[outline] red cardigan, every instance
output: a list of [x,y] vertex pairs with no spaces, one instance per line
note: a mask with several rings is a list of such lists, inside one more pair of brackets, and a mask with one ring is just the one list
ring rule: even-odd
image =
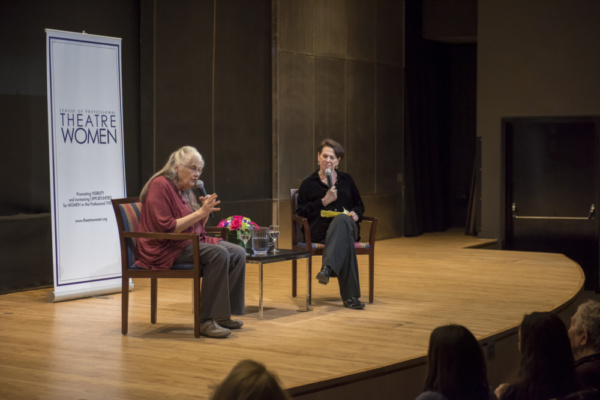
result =
[[[192,213],[192,209],[188,202],[179,192],[174,183],[164,176],[159,176],[150,183],[146,196],[142,204],[139,228],[139,232],[174,232],[176,225],[176,220]],[[191,240],[163,240],[138,238],[136,252],[136,267],[147,269],[171,269],[174,262]],[[182,232],[196,233],[199,237],[199,242],[217,244],[221,239],[207,236],[204,225],[198,222]]]

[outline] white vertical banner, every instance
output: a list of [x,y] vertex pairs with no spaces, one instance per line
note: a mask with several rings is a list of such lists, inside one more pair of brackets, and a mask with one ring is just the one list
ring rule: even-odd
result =
[[125,178],[123,117],[121,71],[121,39],[52,30],[46,30],[47,48],[47,82],[49,137],[54,291],[48,294],[48,301],[59,301],[121,291],[121,270],[119,238],[110,198],[126,197]]

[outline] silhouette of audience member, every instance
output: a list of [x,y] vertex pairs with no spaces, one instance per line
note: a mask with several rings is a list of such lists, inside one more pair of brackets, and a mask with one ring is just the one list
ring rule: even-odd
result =
[[428,353],[428,374],[425,385],[425,391],[418,396],[416,400],[495,400],[496,396],[490,388],[487,378],[487,369],[482,349],[473,334],[466,327],[459,325],[448,325],[436,328],[431,332]]
[[266,369],[265,366],[252,360],[243,360],[238,363],[230,372],[220,385],[216,389],[210,400],[291,400],[291,398],[281,387],[277,377]]
[[572,352],[575,360],[575,366],[576,372],[586,386],[600,390],[600,303],[596,301],[590,300],[580,305],[571,319],[571,323],[568,333],[570,339]]
[[574,362],[566,327],[559,317],[550,312],[534,312],[525,316],[522,321],[519,332],[520,349],[521,353],[518,370],[509,383],[500,385],[496,390],[496,394],[500,400],[546,400],[564,396],[581,389],[575,371]]

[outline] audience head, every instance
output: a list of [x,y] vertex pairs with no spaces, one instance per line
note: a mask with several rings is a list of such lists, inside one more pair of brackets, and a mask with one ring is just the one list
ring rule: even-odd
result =
[[243,360],[238,363],[220,385],[216,389],[211,400],[289,400],[291,399],[281,387],[276,376],[270,372],[260,363],[250,360]]
[[596,301],[590,300],[581,304],[571,319],[571,324],[568,333],[574,358],[577,360],[583,357],[600,352],[600,303]]
[[429,369],[425,387],[426,390],[438,392],[450,400],[488,399],[489,393],[489,386],[487,378],[485,359],[481,348],[473,334],[466,327],[459,325],[448,325],[436,328],[431,332],[428,354]]
[[521,353],[518,372],[513,383],[507,390],[508,394],[516,391],[519,395],[508,398],[537,399],[548,399],[567,394],[577,389],[573,357],[571,351],[569,339],[565,325],[558,316],[550,312],[534,312],[524,317],[520,326],[520,349]]

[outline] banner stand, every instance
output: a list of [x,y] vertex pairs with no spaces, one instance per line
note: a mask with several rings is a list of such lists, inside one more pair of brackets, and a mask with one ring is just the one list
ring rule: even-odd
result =
[[121,255],[117,224],[111,200],[126,197],[121,60],[121,39],[87,34],[46,29],[49,149],[54,291],[47,294],[47,301],[53,302],[119,292],[122,286],[121,275]]

